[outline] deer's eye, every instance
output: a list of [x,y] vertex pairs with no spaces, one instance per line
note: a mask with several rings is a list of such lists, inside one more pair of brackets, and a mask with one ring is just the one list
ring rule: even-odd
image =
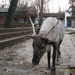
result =
[[44,44],[40,47],[43,48],[45,47],[45,44]]

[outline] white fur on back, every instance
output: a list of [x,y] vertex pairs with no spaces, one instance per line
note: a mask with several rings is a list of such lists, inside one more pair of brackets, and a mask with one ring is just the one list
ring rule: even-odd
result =
[[[58,24],[58,25],[53,28],[49,33],[47,37],[49,39],[52,41],[54,41],[58,43],[59,43],[60,40],[63,40],[64,34],[64,26],[60,20]],[[57,23],[58,19],[50,17],[46,19],[45,19],[42,24],[39,34],[42,34],[44,36],[47,31]]]

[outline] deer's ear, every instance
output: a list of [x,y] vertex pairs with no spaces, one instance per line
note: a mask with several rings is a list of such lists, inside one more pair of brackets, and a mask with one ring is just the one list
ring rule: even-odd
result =
[[51,44],[52,45],[56,42],[46,39],[46,43],[45,41],[46,44]]
[[55,42],[50,40],[46,38],[41,38],[44,43],[47,44],[54,44]]

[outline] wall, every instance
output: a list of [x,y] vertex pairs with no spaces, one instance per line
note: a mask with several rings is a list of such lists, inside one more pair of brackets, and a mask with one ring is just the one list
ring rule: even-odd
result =
[[[67,12],[66,11],[65,9],[65,27],[68,27],[67,23],[68,25],[68,19],[71,15]],[[72,27],[72,21],[70,26]]]
[[75,20],[73,20],[73,27],[75,27]]
[[[68,27],[68,18],[70,18],[71,14],[69,14],[69,13],[65,11],[65,27]],[[70,27],[75,27],[75,20],[71,20],[71,24]]]

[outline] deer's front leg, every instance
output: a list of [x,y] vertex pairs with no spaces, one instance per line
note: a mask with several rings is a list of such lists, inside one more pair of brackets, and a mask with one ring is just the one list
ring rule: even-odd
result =
[[52,61],[53,59],[51,71],[54,72],[55,72],[55,63],[56,55],[56,51],[57,47],[55,43],[53,46],[53,54]]
[[48,69],[47,67],[48,71],[51,67],[50,64],[51,52],[50,50],[48,53],[47,51],[47,55],[48,63]]

